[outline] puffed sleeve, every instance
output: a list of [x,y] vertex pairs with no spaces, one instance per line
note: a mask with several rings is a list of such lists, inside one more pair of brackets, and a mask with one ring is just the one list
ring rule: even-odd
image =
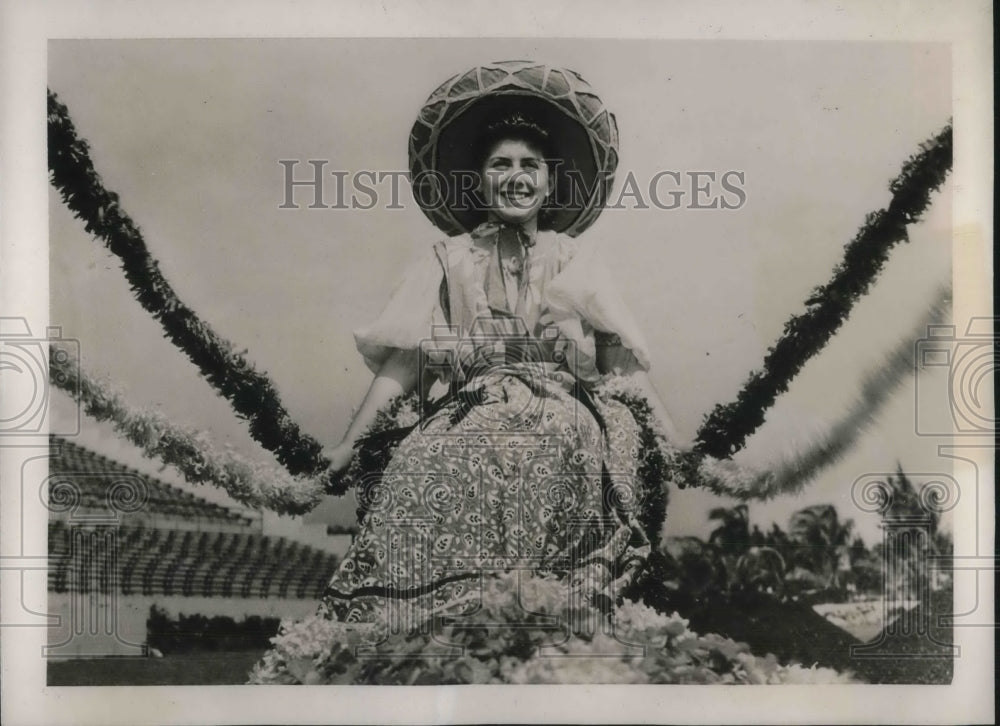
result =
[[433,326],[445,323],[441,307],[440,296],[443,279],[443,270],[434,249],[430,249],[410,265],[392,293],[389,300],[380,314],[372,323],[353,332],[357,347],[371,371],[377,372],[393,349],[416,350],[422,342],[432,335]]
[[643,370],[650,369],[648,348],[640,330],[608,272],[608,265],[594,244],[580,243],[572,257],[546,288],[546,306],[558,326],[572,338],[581,337],[578,342],[583,352],[590,354],[594,342],[583,340],[583,330],[575,331],[579,325],[574,320],[585,320],[595,331],[618,336],[623,346],[629,350]]

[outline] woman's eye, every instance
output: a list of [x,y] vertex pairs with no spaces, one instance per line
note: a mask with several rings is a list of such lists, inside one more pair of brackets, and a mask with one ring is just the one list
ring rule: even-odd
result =
[[526,169],[537,170],[539,167],[539,162],[534,159],[527,159],[522,162],[522,167]]

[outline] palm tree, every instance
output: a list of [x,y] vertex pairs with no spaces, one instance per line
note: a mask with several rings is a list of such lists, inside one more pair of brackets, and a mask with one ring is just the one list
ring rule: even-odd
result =
[[935,508],[926,506],[921,500],[921,495],[904,473],[901,463],[897,461],[897,471],[895,477],[889,477],[888,481],[891,491],[892,499],[891,504],[883,515],[886,518],[913,516],[927,519],[929,524],[928,531],[928,538],[932,545],[935,542],[941,515]]
[[805,561],[809,563],[816,574],[825,575],[828,587],[841,587],[839,573],[841,560],[847,556],[850,550],[850,538],[853,528],[853,521],[849,519],[844,521],[840,521],[836,508],[832,505],[826,504],[807,507],[794,513],[790,521],[791,538],[806,549],[803,553]]
[[741,554],[747,550],[750,544],[750,536],[748,506],[745,502],[730,508],[721,507],[713,508],[708,515],[709,520],[721,522],[711,533],[709,537],[709,544],[717,547],[725,554]]
[[867,547],[861,537],[856,536],[851,544],[849,555],[851,569],[850,576],[858,592],[871,594],[879,592],[882,586],[882,556],[883,548],[880,542],[871,549]]
[[734,577],[736,586],[742,589],[774,595],[780,598],[784,593],[784,579],[786,563],[779,551],[772,547],[764,545],[754,545],[738,558],[735,564],[735,570]]
[[763,544],[777,550],[782,556],[788,565],[793,565],[794,547],[789,536],[777,523],[773,523],[771,529],[765,533]]
[[933,567],[934,577],[929,580],[927,568],[916,563],[930,556],[948,556],[952,554],[951,536],[939,529],[941,514],[935,508],[926,506],[921,500],[921,495],[904,473],[901,463],[897,462],[896,476],[888,478],[892,499],[890,505],[883,514],[884,521],[901,520],[912,517],[914,531],[922,531],[925,536],[898,540],[892,552],[883,552],[883,557],[893,556],[897,565],[893,570],[900,579],[889,586],[900,587],[907,583],[910,592],[922,592],[929,587],[939,588],[949,580],[945,570]]
[[[772,566],[774,558],[747,557],[752,548],[748,506],[745,502],[730,508],[722,507],[713,508],[708,515],[710,520],[719,522],[718,526],[710,533],[708,545],[713,550],[724,575],[724,587],[731,593],[738,590],[753,590],[763,592],[769,588],[773,591],[780,583],[783,567]],[[759,528],[754,530],[759,534]]]

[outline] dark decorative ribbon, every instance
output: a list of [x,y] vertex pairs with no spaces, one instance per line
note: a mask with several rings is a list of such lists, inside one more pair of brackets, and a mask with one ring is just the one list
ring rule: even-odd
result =
[[88,143],[79,137],[65,107],[50,90],[48,96],[48,162],[52,183],[69,209],[84,222],[86,231],[102,239],[109,250],[117,256],[136,299],[161,325],[167,338],[186,354],[210,384],[230,402],[237,414],[247,420],[252,437],[273,454],[292,475],[317,475],[329,466],[320,443],[302,432],[283,407],[275,386],[265,374],[259,372],[231,342],[220,337],[191,309],[179,299],[150,254],[140,230],[120,206],[118,195],[106,190],[90,158]]
[[854,304],[867,292],[884,265],[892,248],[901,241],[908,241],[906,226],[917,222],[929,204],[931,195],[945,180],[952,164],[952,128],[949,124],[933,138],[921,144],[920,151],[905,162],[900,173],[888,186],[893,195],[888,208],[868,214],[864,225],[845,248],[842,261],[837,265],[829,282],[815,289],[806,303],[807,311],[791,317],[785,325],[783,334],[769,350],[761,370],[752,372],[734,402],[717,405],[707,417],[697,434],[694,458],[704,454],[720,459],[729,457],[744,446],[747,438],[763,423],[767,411],[809,359],[818,354],[847,318]]

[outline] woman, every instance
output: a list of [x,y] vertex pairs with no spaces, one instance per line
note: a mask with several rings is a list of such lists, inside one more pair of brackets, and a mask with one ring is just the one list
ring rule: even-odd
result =
[[[341,443],[330,453],[334,471],[346,472],[378,414],[394,400],[416,390],[423,400],[443,389],[401,441],[382,472],[374,472],[358,494],[364,510],[359,533],[324,595],[321,612],[341,622],[371,622],[387,616],[416,624],[434,613],[458,613],[476,608],[480,576],[491,571],[520,570],[567,573],[574,588],[593,600],[609,597],[632,577],[650,545],[635,517],[635,479],[640,431],[625,405],[594,392],[608,374],[633,376],[648,394],[648,359],[643,339],[590,247],[575,239],[599,214],[617,163],[616,123],[589,86],[574,72],[518,61],[485,65],[449,80],[427,99],[410,136],[410,157],[415,196],[433,222],[452,237],[440,242],[410,269],[377,321],[355,333],[358,347],[375,376]],[[667,422],[655,395],[647,396],[655,411]]]

